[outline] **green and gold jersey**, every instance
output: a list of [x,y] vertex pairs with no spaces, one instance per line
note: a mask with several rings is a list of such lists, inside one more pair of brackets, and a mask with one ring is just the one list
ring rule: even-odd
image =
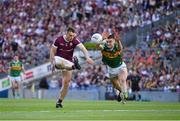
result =
[[13,61],[11,62],[10,63],[10,76],[15,77],[20,76],[20,75],[22,71],[22,65],[23,67],[22,62],[18,61]]
[[106,44],[104,46],[103,50],[101,51],[102,55],[102,59],[103,63],[107,65],[112,68],[114,68],[119,67],[122,63],[123,60],[122,59],[123,54],[120,50],[117,43],[115,43],[115,45],[113,49],[108,48]]

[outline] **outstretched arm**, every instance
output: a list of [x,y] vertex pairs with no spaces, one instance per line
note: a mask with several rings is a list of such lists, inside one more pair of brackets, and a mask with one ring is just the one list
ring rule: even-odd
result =
[[96,44],[96,49],[103,50],[104,46],[104,44],[98,43],[100,44]]
[[56,46],[55,48],[54,45],[52,45],[50,51],[50,60],[52,67],[52,72],[54,72],[55,68],[55,62],[54,57],[57,50]]
[[52,44],[50,51],[50,61],[53,62],[54,61],[54,57],[57,50],[57,48],[53,45]]
[[87,50],[82,43],[78,44],[77,47],[79,47],[83,52],[85,56],[87,63],[92,64],[95,62],[89,57],[89,54]]
[[120,39],[115,39],[118,44],[120,50],[123,50],[123,47]]
[[114,36],[116,41],[118,44],[120,50],[123,50],[123,47],[121,41],[120,36],[118,32],[114,31],[115,35],[116,36]]
[[109,33],[104,31],[102,34],[102,39],[103,37],[102,43],[98,43],[96,46],[97,49],[103,50],[104,49],[104,45],[106,42],[107,37],[108,39]]

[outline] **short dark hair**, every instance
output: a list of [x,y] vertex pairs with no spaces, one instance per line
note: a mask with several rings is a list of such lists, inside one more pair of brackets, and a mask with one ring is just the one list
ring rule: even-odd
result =
[[114,34],[110,34],[108,37],[108,39],[114,39]]
[[75,29],[72,27],[68,27],[67,30],[67,32],[71,32],[75,33]]

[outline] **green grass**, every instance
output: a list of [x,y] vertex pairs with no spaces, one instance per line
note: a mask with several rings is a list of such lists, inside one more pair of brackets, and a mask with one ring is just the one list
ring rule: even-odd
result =
[[64,104],[64,108],[62,109],[56,109],[55,106],[55,100],[48,100],[28,99],[0,99],[0,120],[180,120],[180,103],[176,103],[144,102],[129,102],[125,105],[117,102],[115,101],[71,101],[65,100],[63,104]]

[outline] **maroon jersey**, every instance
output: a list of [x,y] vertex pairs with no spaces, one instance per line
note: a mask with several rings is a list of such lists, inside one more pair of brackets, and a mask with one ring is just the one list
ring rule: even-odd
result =
[[58,48],[57,49],[56,56],[59,56],[68,60],[72,62],[73,62],[72,57],[73,59],[73,53],[75,48],[80,42],[79,40],[75,38],[71,41],[69,41],[65,40],[63,36],[60,36],[59,38],[58,36],[54,43],[54,46]]

